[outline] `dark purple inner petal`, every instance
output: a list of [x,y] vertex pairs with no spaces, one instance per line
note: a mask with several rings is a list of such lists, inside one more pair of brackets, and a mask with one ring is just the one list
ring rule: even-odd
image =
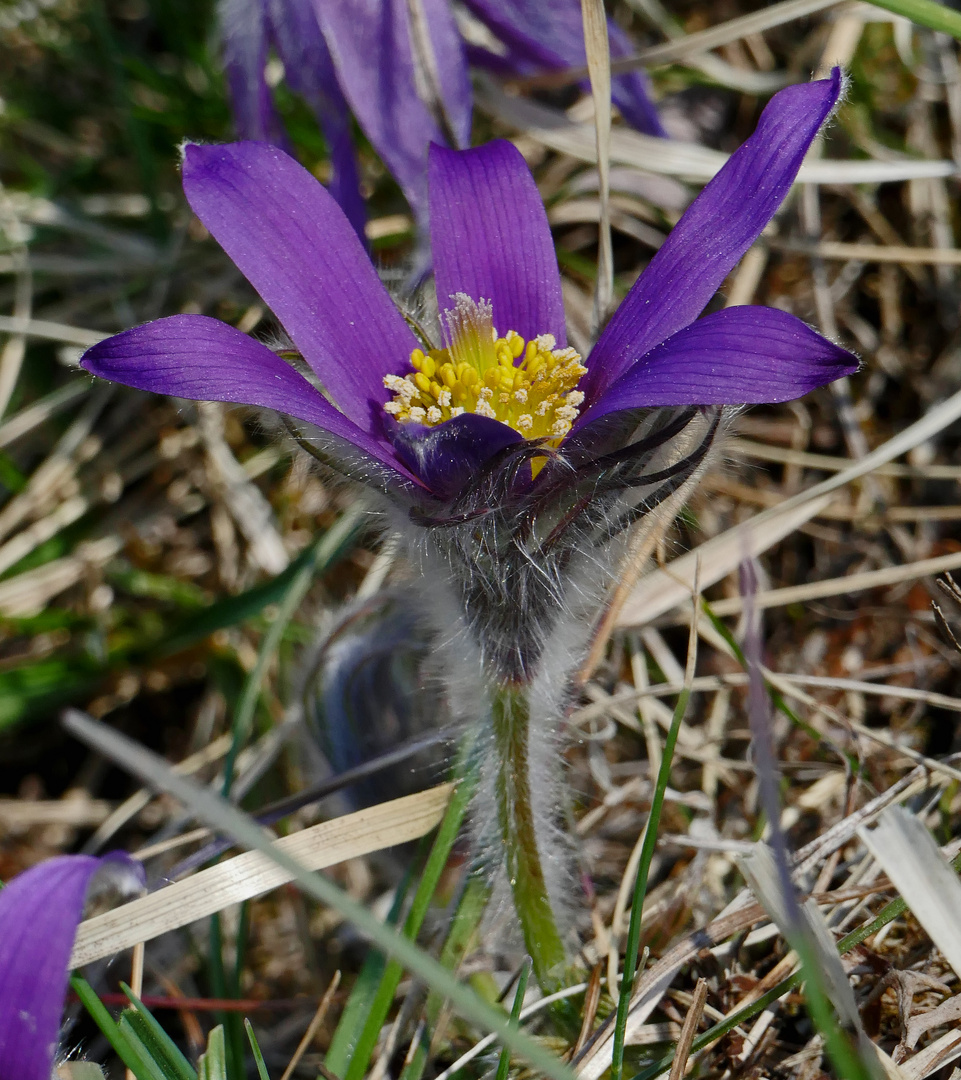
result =
[[520,152],[509,142],[497,140],[475,149],[458,153],[433,145],[430,155],[430,229],[438,304],[441,311],[454,307],[452,295],[463,292],[476,301],[486,299],[492,302],[494,324],[501,335],[512,329],[528,339],[541,334],[552,334],[561,348],[567,341],[559,270],[544,206],[533,178]]
[[241,143],[216,146],[188,145],[183,166],[184,189],[191,207],[277,316],[338,407],[357,424],[369,429],[371,410],[389,397],[381,382],[384,375],[402,366],[418,343],[390,299],[355,232],[332,197],[309,172],[277,148],[262,143]]
[[753,135],[739,148],[693,202],[618,309],[593,350],[583,388],[591,402],[657,344],[695,320],[741,256],[749,248],[783,201],[815,136],[840,95],[840,73],[837,68],[830,79],[789,87],[775,95],[763,112]]
[[484,465],[495,455],[509,446],[524,441],[521,435],[504,423],[472,413],[466,413],[433,428],[413,423],[389,423],[389,433],[399,457],[435,495],[443,499],[455,498],[481,471]]
[[344,440],[409,479],[414,479],[399,461],[388,444],[358,426],[332,406],[307,380],[263,345],[222,322],[200,315],[177,315],[133,328],[99,343],[84,354],[80,365],[93,374],[144,390],[196,400],[212,400],[247,404],[273,409],[307,421]]
[[773,403],[791,400],[858,369],[858,360],[853,354],[826,339],[791,314],[772,308],[745,306],[725,309],[700,319],[654,348],[608,389],[580,418],[576,426],[579,431],[608,413],[647,406]]

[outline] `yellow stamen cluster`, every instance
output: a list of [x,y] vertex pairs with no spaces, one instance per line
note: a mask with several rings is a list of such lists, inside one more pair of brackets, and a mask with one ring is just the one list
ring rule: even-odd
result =
[[415,370],[406,376],[387,375],[383,384],[395,394],[383,408],[401,422],[411,421],[433,426],[469,411],[501,421],[531,439],[545,438],[556,447],[570,431],[585,395],[574,388],[587,371],[575,349],[557,349],[554,337],[548,333],[528,341],[512,330],[499,338],[493,326],[491,305],[483,300],[477,303],[462,293],[455,296],[455,309],[445,312],[448,346],[425,353],[416,348],[409,359]]

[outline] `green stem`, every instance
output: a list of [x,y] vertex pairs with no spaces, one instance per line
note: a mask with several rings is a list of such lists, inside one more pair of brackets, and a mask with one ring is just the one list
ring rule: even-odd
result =
[[527,950],[531,958],[535,976],[545,994],[558,988],[565,968],[566,952],[549,900],[541,858],[537,845],[530,779],[530,713],[526,687],[519,684],[504,683],[494,687],[491,696],[492,723],[498,763],[496,798],[499,829],[505,850],[508,877]]

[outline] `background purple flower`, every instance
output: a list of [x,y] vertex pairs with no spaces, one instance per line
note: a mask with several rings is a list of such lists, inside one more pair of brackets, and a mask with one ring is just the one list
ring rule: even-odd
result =
[[144,885],[143,865],[116,851],[101,858],[79,855],[66,855],[47,860],[18,875],[0,891],[0,1080],[50,1080],[68,977],[68,965],[74,939],[90,889],[108,885],[127,891],[138,891]]
[[[360,242],[333,200],[308,172],[275,148],[254,142],[212,147],[187,146],[183,171],[184,190],[194,211],[276,314],[322,387],[324,394],[263,345],[204,316],[179,315],[127,331],[88,350],[82,364],[92,373],[155,392],[265,406],[307,421],[331,436],[330,452],[348,462],[344,471],[401,492],[420,489],[448,499],[493,456],[524,440],[519,430],[472,412],[435,426],[395,423],[385,412],[385,378],[411,371],[407,358],[420,345],[382,286]],[[569,447],[589,454],[599,419],[650,406],[738,404],[789,400],[857,369],[857,359],[785,312],[753,306],[727,309],[697,320],[705,305],[777,209],[792,183],[809,145],[839,98],[840,73],[829,79],[783,89],[767,106],[754,133],[702,191],[631,290],[587,359],[583,405]],[[547,218],[532,176],[514,146],[501,140],[464,153],[434,146],[430,164],[431,230],[438,308],[452,308],[455,293],[490,302],[497,331],[513,330],[527,338],[550,333],[560,348],[566,343],[560,280]]]
[[[293,0],[221,0],[219,7],[227,78],[239,132],[243,138],[286,145],[263,72],[271,47],[283,63],[286,81],[313,109],[328,142],[332,168],[330,190],[361,236],[364,218],[350,129],[352,114],[404,192],[417,219],[427,223],[427,150],[432,142],[462,149],[470,144],[472,106],[467,57],[504,73],[525,74],[585,63],[580,0],[553,0],[543,4],[526,0],[485,0],[468,5],[502,45],[504,54],[464,47],[448,0]],[[648,134],[665,135],[639,72],[614,79],[614,100],[629,123]],[[611,23],[611,50],[616,57],[633,51],[624,33]]]

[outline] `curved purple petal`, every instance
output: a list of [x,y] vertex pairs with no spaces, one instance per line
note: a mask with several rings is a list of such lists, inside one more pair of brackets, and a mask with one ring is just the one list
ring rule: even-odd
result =
[[733,155],[690,206],[615,313],[593,351],[592,364],[582,386],[589,400],[594,400],[644,354],[696,318],[732,268],[752,244],[783,201],[815,135],[836,104],[841,90],[840,71],[836,67],[830,79],[788,87],[774,96],[762,114],[754,133]]
[[186,146],[182,181],[190,206],[274,312],[339,408],[356,423],[370,431],[371,409],[388,400],[381,378],[404,364],[418,343],[389,297],[351,225],[327,191],[307,170],[277,148],[261,143],[240,143],[215,146]]
[[[513,72],[525,74],[540,69],[552,70],[583,66],[586,61],[580,0],[465,0],[466,6],[506,45]],[[648,95],[646,77],[639,71],[615,77],[612,82],[612,97],[628,123],[647,134],[662,136],[666,134]],[[632,55],[634,49],[627,35],[609,19],[609,35],[611,55],[617,57]]]
[[[401,187],[420,223],[427,222],[426,173],[428,147],[433,142],[448,142],[446,128],[451,127],[454,139],[469,144],[470,122],[470,96],[464,57],[447,2],[423,0],[427,36],[411,24],[408,0],[354,0],[350,3],[315,0],[315,10],[334,61],[342,91],[365,134]],[[428,40],[435,75],[448,123],[432,112],[419,93],[415,46],[423,53]]]
[[270,93],[264,75],[268,47],[266,14],[263,0],[221,0],[218,10],[223,42],[223,59],[227,83],[237,131],[243,139],[279,141],[282,137],[280,124],[272,105]]
[[853,354],[827,340],[796,317],[778,309],[754,306],[731,307],[706,316],[657,345],[609,388],[599,400],[583,413],[576,426],[580,429],[611,412],[649,406],[773,403],[791,400],[858,369],[859,363]]
[[346,441],[408,479],[415,479],[399,462],[389,446],[362,429],[336,409],[311,384],[265,346],[236,329],[214,319],[198,315],[176,315],[139,326],[116,335],[92,347],[84,354],[80,365],[94,375],[151,392],[198,400],[211,400],[247,404],[273,409],[303,419]]
[[68,966],[77,927],[81,919],[86,897],[96,873],[110,867],[143,887],[143,867],[117,852],[101,859],[90,856],[70,855],[50,859],[22,873],[0,891],[0,1080],[49,1080],[56,1047],[68,976]]
[[311,0],[258,0],[266,3],[270,19],[272,37],[284,66],[286,81],[294,91],[303,97],[315,114],[327,140],[332,170],[328,189],[363,241],[367,209],[362,197],[351,131],[350,113],[338,83],[332,60]]
[[504,423],[472,413],[467,413],[434,427],[429,427],[413,423],[392,423],[389,427],[389,434],[401,459],[435,495],[443,499],[454,498],[494,455],[510,446],[524,441],[522,435]]
[[546,212],[535,182],[520,152],[509,142],[498,140],[462,153],[431,146],[429,173],[432,247],[434,259],[437,300],[441,310],[454,307],[450,297],[460,291],[476,301],[486,299],[492,302],[494,323],[501,335],[512,329],[527,338],[550,332],[561,346],[567,343],[560,277]]

